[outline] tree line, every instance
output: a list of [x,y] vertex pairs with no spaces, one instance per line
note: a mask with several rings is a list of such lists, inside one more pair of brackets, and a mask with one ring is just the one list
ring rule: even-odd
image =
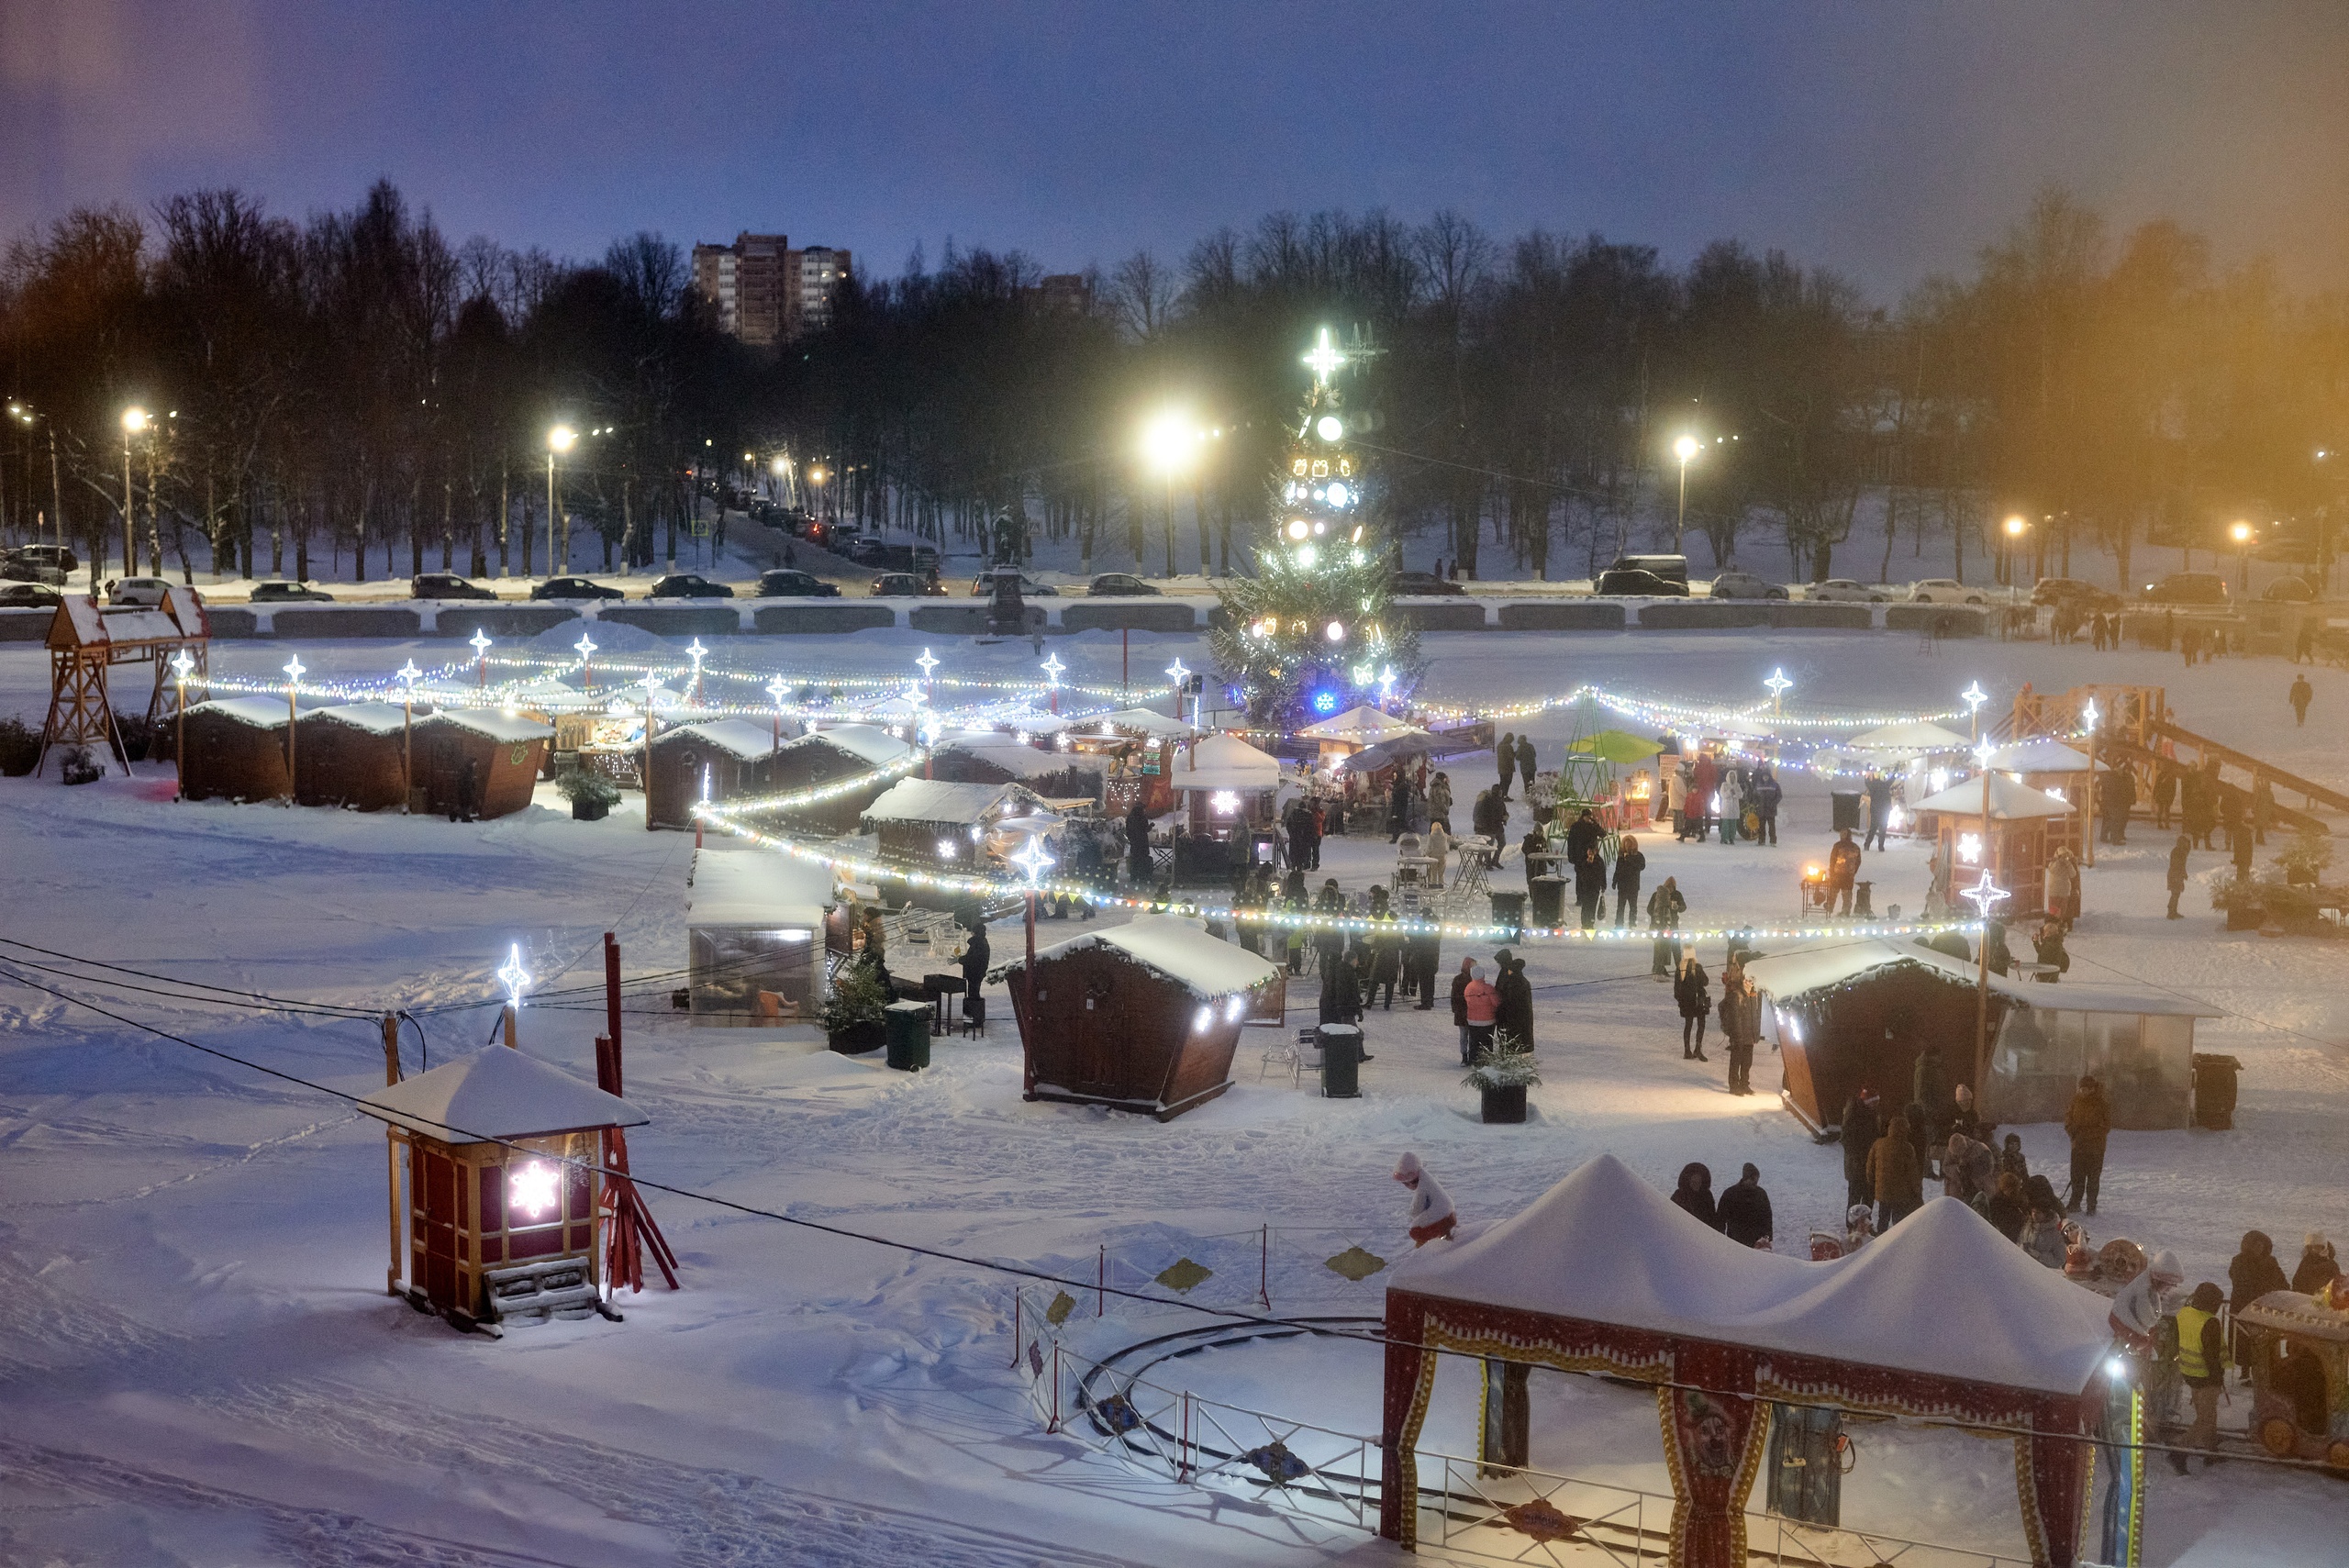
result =
[[[1583,576],[1619,552],[1700,535],[1715,563],[1885,579],[1935,540],[2015,552],[2017,573],[2069,574],[2074,548],[2111,555],[2125,581],[2142,544],[2225,549],[2234,520],[2258,525],[2264,548],[2314,557],[2345,496],[2335,447],[2349,436],[2349,300],[2291,295],[2264,261],[2219,268],[2206,240],[2165,219],[2115,236],[2094,210],[2051,188],[1956,276],[1932,278],[1894,305],[1875,304],[1834,269],[1722,239],[1675,269],[1648,245],[1537,231],[1503,241],[1453,212],[1413,225],[1386,214],[1277,214],[1206,237],[1176,262],[1143,251],[1070,283],[1020,252],[957,248],[845,284],[823,328],[767,350],[720,333],[677,245],[640,232],[585,263],[446,235],[387,183],[348,210],[288,220],[237,191],[196,191],[139,213],[84,208],[12,245],[0,263],[0,356],[13,418],[0,484],[6,531],[120,559],[125,532],[149,566],[273,574],[540,571],[583,528],[605,567],[674,559],[681,531],[707,527],[696,488],[776,478],[823,510],[941,540],[1071,539],[1086,567],[1111,557],[1161,571],[1244,569],[1306,374],[1299,357],[1325,328],[1352,361],[1340,382],[1381,519],[1473,575]],[[1139,432],[1177,416],[1176,462],[1152,465]],[[549,429],[575,430],[548,507]],[[121,413],[136,405],[153,419],[127,435]]]

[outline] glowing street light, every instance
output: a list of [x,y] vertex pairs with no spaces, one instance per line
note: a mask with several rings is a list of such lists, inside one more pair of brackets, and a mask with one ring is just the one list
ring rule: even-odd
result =
[[[119,417],[124,437],[123,545],[126,577],[135,573],[134,499],[132,463],[132,438],[149,428],[152,419],[141,406],[130,406]],[[94,587],[100,573],[94,562],[92,576]]]
[[[550,578],[558,574],[556,561],[556,527],[558,512],[556,466],[558,454],[569,452],[577,439],[576,432],[565,425],[558,424],[549,430],[547,470],[548,490],[548,574]],[[567,568],[567,559],[562,565]]]
[[1688,464],[1702,451],[1702,444],[1694,436],[1684,433],[1674,441],[1673,450],[1678,463],[1678,508],[1675,521],[1675,550],[1676,554],[1682,550],[1682,536],[1685,529],[1686,502],[1686,484]]
[[176,729],[173,757],[175,770],[182,781],[181,794],[184,797],[184,721],[186,706],[186,682],[195,666],[195,661],[185,648],[181,648],[170,662],[176,682],[175,717]]
[[2248,521],[2239,520],[2231,525],[2229,534],[2238,549],[2239,565],[2238,592],[2247,589],[2248,547],[2256,532]]
[[1175,478],[1192,467],[1202,436],[1187,413],[1178,409],[1167,409],[1145,423],[1141,435],[1142,451],[1149,464],[1163,479],[1165,505],[1165,571],[1168,577],[1174,576],[1174,507],[1173,490]]

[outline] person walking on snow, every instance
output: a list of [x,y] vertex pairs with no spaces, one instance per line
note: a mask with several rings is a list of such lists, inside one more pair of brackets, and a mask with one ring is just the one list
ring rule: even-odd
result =
[[[2188,1388],[2194,1415],[2183,1446],[2204,1450],[2206,1471],[2215,1461],[2218,1434],[2218,1407],[2225,1375],[2224,1338],[2219,1314],[2226,1297],[2214,1282],[2205,1281],[2196,1286],[2188,1304],[2176,1312],[2178,1373]],[[2173,1451],[2169,1457],[2174,1471],[2182,1476],[2188,1472],[2188,1455]]]
[[1536,753],[1529,734],[1520,734],[1516,746],[1516,758],[1519,777],[1525,787],[1530,789],[1535,778],[1536,767]]
[[1505,961],[1500,965],[1502,973],[1497,980],[1496,1033],[1509,1035],[1520,1051],[1533,1050],[1533,1006],[1531,986],[1525,975],[1525,962],[1504,951]]
[[2178,907],[2179,898],[2188,884],[2188,861],[2194,844],[2188,832],[2180,831],[2168,855],[2166,885],[2168,894],[2166,919],[2182,919]]
[[1862,1206],[1873,1203],[1874,1192],[1867,1170],[1867,1157],[1883,1130],[1874,1090],[1864,1085],[1855,1091],[1842,1109],[1839,1133],[1847,1193],[1847,1206]]
[[1584,850],[1574,863],[1575,891],[1579,912],[1581,929],[1586,931],[1596,929],[1605,899],[1608,884],[1607,869],[1597,847]]
[[1728,1086],[1730,1094],[1742,1096],[1752,1094],[1750,1080],[1753,1052],[1759,1034],[1759,999],[1740,962],[1734,959],[1725,967],[1719,1012],[1722,1033],[1728,1042]]
[[1708,1227],[1719,1231],[1721,1226],[1711,1187],[1711,1176],[1709,1167],[1700,1162],[1691,1162],[1684,1167],[1671,1202]]
[[1620,840],[1611,881],[1618,898],[1614,924],[1620,929],[1631,924],[1640,906],[1639,897],[1646,860],[1634,837],[1627,835]]
[[1676,887],[1676,878],[1668,875],[1648,899],[1647,911],[1651,930],[1655,932],[1651,975],[1658,981],[1671,981],[1679,967],[1680,945],[1667,934],[1675,931],[1687,906],[1685,897]]
[[1426,869],[1427,885],[1431,891],[1441,892],[1444,889],[1446,865],[1451,850],[1452,840],[1447,823],[1440,817],[1431,827],[1425,840],[1424,852],[1430,862]]
[[1407,1228],[1415,1248],[1449,1236],[1458,1224],[1455,1210],[1448,1195],[1414,1153],[1407,1151],[1402,1155],[1392,1176],[1410,1192]]
[[1719,1195],[1716,1211],[1722,1231],[1729,1239],[1749,1248],[1768,1249],[1774,1234],[1773,1218],[1769,1196],[1760,1184],[1758,1168],[1749,1162],[1742,1166],[1741,1178]]
[[2094,1216],[2111,1122],[2110,1106],[2096,1076],[2083,1074],[2066,1112],[2063,1124],[2071,1142],[2070,1187],[2065,1199],[2067,1214],[2084,1208],[2087,1215]]
[[1689,784],[1689,795],[1685,817],[1691,837],[1700,841],[1709,834],[1712,820],[1713,798],[1718,788],[1720,777],[1718,763],[1709,753],[1699,752],[1692,767]]
[[1496,759],[1498,774],[1498,797],[1505,801],[1508,799],[1517,761],[1514,732],[1505,732],[1496,750]]
[[1673,994],[1683,1021],[1684,1060],[1708,1061],[1702,1048],[1710,1007],[1709,977],[1692,952],[1684,959],[1679,974],[1674,983]]
[[1838,829],[1838,840],[1830,850],[1826,870],[1827,912],[1831,916],[1839,913],[1848,915],[1851,911],[1858,872],[1862,863],[1862,848],[1853,841],[1850,828]]
[[1892,782],[1879,768],[1871,766],[1865,775],[1864,785],[1869,811],[1868,826],[1861,842],[1864,850],[1870,845],[1880,851],[1887,848],[1886,836],[1889,825]]
[[2306,713],[2313,698],[2313,688],[2303,674],[2296,674],[2288,694],[2288,700],[2296,715],[2296,727],[2304,727]]
[[1889,1124],[1868,1153],[1866,1169],[1876,1201],[1877,1234],[1882,1234],[1922,1205],[1922,1176],[1908,1123],[1904,1121]]
[[2118,1349],[2149,1359],[2155,1353],[2159,1326],[2165,1314],[2165,1297],[2182,1283],[2183,1273],[2174,1251],[2165,1248],[2154,1252],[2145,1270],[2121,1286],[2112,1300],[2107,1323],[2114,1336]]
[[1752,792],[1759,820],[1758,842],[1775,847],[1777,842],[1777,814],[1784,792],[1771,762],[1765,761],[1758,765],[1752,784]]
[[1496,987],[1486,980],[1482,965],[1472,966],[1468,982],[1462,990],[1461,1016],[1464,1019],[1461,1046],[1463,1065],[1472,1065],[1477,1056],[1491,1049],[1497,1027],[1499,997]]
[[2050,920],[2068,924],[2076,916],[2075,903],[2079,892],[2079,868],[2067,848],[2058,850],[2047,863],[2044,875],[2045,890],[2045,912]]
[[1427,801],[1431,822],[1442,827],[1448,836],[1453,830],[1450,817],[1453,801],[1453,791],[1447,773],[1438,772],[1428,788]]

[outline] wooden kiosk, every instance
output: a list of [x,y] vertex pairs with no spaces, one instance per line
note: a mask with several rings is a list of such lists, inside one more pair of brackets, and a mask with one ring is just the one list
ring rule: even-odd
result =
[[1916,805],[1920,833],[1936,837],[1954,895],[1964,890],[1986,869],[2009,897],[1989,914],[1993,919],[2031,920],[2045,908],[2044,872],[2057,846],[2076,840],[2076,831],[2066,828],[2074,819],[2075,806],[1993,771],[1989,778],[1987,820],[1983,814],[1984,784],[1978,773]]
[[495,1045],[363,1096],[359,1108],[385,1122],[395,1146],[392,1253],[406,1266],[404,1289],[395,1271],[390,1287],[420,1311],[437,1312],[465,1330],[517,1315],[579,1317],[602,1309],[598,1289],[599,1135],[650,1119],[627,1102],[507,1046]]

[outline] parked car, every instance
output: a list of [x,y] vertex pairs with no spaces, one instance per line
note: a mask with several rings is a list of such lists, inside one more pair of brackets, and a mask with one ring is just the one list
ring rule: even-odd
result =
[[2231,595],[2223,574],[2206,573],[2182,573],[2171,574],[2146,587],[2143,596],[2147,603],[2225,607],[2231,604]]
[[1466,592],[1464,586],[1428,572],[1415,571],[1402,571],[1395,573],[1390,583],[1390,592],[1396,595],[1461,595]]
[[304,602],[335,602],[331,594],[305,583],[273,580],[256,583],[250,593],[250,602],[257,605]]
[[696,598],[729,599],[734,596],[732,589],[725,584],[713,583],[696,573],[678,573],[661,578],[653,584],[648,594],[648,598]]
[[[130,576],[108,581],[106,586],[108,604],[119,607],[161,607],[173,585],[167,579],[150,576]],[[203,597],[193,589],[183,587],[181,591],[193,596],[199,605]]]
[[1718,573],[1712,581],[1709,592],[1710,597],[1718,599],[1748,599],[1784,600],[1789,596],[1786,587],[1769,583],[1753,573],[1732,570]]
[[1914,584],[1909,596],[1909,603],[1937,604],[1986,605],[1988,599],[1983,591],[1962,584],[1954,579],[1923,579]]
[[529,597],[534,601],[622,600],[627,596],[624,590],[597,584],[587,578],[579,576],[562,576],[551,579],[533,587]]
[[2279,578],[2268,584],[2261,595],[2262,601],[2273,603],[2311,603],[2318,597],[2315,588],[2299,577],[2288,576]]
[[495,600],[498,597],[494,590],[472,583],[463,577],[451,573],[422,573],[411,579],[411,597],[417,599],[447,600]]
[[62,584],[67,574],[80,567],[78,558],[70,548],[60,545],[32,544],[0,553],[0,577],[47,584]]
[[900,597],[944,596],[947,593],[943,584],[931,577],[908,572],[888,572],[875,577],[870,588],[870,596]]
[[1688,579],[1687,557],[1679,554],[1627,554],[1619,556],[1608,568],[1608,572],[1644,571],[1664,581],[1680,584],[1679,593],[1686,594]]
[[840,596],[841,588],[801,570],[779,568],[763,572],[758,579],[753,597],[824,597]]
[[1024,598],[1058,596],[1058,589],[1052,585],[1040,584],[1017,568],[1002,567],[984,572],[974,580],[970,592],[972,596],[987,596],[993,594],[993,578],[999,573],[1009,573],[1019,577],[1020,593]]
[[57,588],[34,583],[17,582],[0,585],[0,608],[54,608],[61,605],[62,595]]
[[1890,596],[1889,591],[1880,586],[1865,584],[1853,579],[1831,579],[1809,584],[1805,589],[1805,599],[1815,602],[1841,602],[1872,604],[1887,602]]
[[1672,581],[1642,568],[1614,568],[1601,573],[1594,584],[1593,594],[1607,596],[1689,596],[1687,583]]
[[1161,589],[1131,573],[1111,573],[1097,574],[1091,579],[1086,591],[1090,596],[1161,596]]
[[807,537],[815,524],[814,517],[802,506],[781,506],[770,520],[772,526],[779,527],[802,537]]
[[2081,580],[2060,577],[2041,578],[2032,590],[2031,604],[2039,606],[2052,606],[2068,603],[2088,613],[2108,612],[2118,609],[2121,603],[2120,595]]

